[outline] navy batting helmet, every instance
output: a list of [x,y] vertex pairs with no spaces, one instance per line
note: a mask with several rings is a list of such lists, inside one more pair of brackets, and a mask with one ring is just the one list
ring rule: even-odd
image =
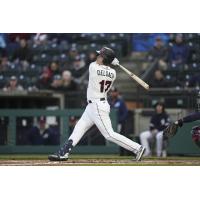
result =
[[197,146],[200,147],[200,126],[194,126],[191,131],[192,137],[192,139]]
[[103,47],[100,51],[96,51],[97,53],[103,57],[103,64],[108,65],[110,65],[114,59],[115,57],[115,53],[112,49],[107,47]]

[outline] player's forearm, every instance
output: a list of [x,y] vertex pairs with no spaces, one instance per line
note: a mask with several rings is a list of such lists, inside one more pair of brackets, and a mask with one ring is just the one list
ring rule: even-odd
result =
[[200,120],[200,112],[195,112],[187,116],[182,118],[183,119],[179,119],[176,123],[178,123],[179,126],[182,126],[184,124],[182,123],[187,123],[192,122],[198,120]]
[[193,121],[200,120],[200,112],[197,112],[193,113],[183,118],[183,123],[192,122]]

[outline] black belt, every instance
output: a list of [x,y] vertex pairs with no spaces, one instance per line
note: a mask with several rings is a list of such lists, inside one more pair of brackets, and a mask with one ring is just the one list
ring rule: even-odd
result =
[[[105,101],[107,99],[103,98],[98,99],[101,101]],[[92,101],[90,100],[88,100],[88,103],[92,103]]]

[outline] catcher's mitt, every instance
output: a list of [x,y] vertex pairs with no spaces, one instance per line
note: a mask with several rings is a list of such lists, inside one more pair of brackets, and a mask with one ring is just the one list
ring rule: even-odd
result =
[[174,123],[169,124],[165,129],[164,128],[163,134],[165,138],[169,138],[172,137],[177,133],[179,125]]

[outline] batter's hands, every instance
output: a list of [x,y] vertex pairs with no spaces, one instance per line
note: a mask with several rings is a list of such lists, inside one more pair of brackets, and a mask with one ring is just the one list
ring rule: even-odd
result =
[[116,58],[115,57],[111,64],[115,66],[119,65],[119,60]]

